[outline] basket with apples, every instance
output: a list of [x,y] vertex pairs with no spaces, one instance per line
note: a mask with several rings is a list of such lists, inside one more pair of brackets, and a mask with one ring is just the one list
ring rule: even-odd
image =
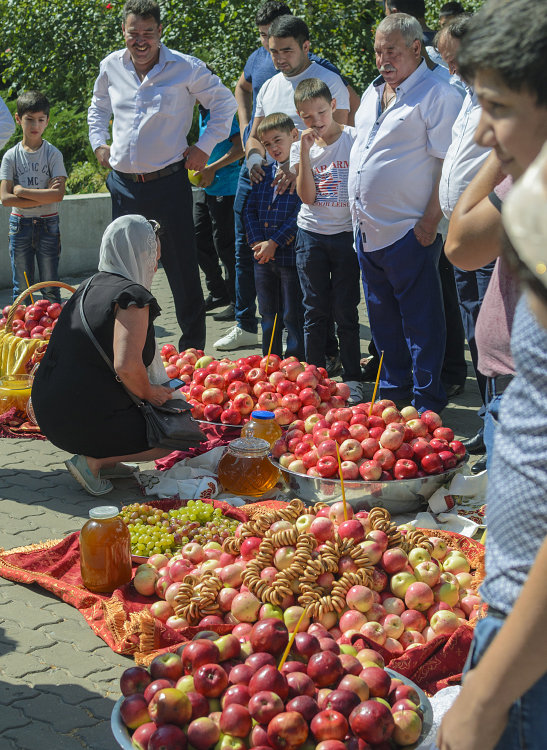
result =
[[52,281],[37,283],[21,293],[13,303],[3,308],[0,320],[0,375],[14,375],[26,373],[33,356],[40,347],[44,347],[49,339],[62,309],[62,304],[43,299],[39,299],[29,305],[21,304],[24,299],[43,288],[53,286],[60,287],[74,293],[74,288],[62,282]]
[[302,616],[301,632],[318,625],[324,637],[334,638],[338,650],[352,655],[367,644],[379,649],[386,657],[393,658],[438,636],[449,636],[478,614],[481,602],[476,593],[483,576],[483,549],[478,543],[446,532],[429,537],[425,532],[407,526],[398,528],[391,520],[389,513],[381,508],[355,513],[348,505],[346,521],[342,503],[306,508],[299,500],[280,511],[270,510],[243,524],[222,544],[188,544],[168,562],[158,559],[160,577],[155,586],[156,594],[164,599],[151,605],[152,614],[176,629],[183,630],[189,626],[235,625],[238,633],[247,631],[253,623],[265,618],[280,618],[291,632]]
[[253,409],[272,411],[279,425],[303,424],[310,415],[323,415],[333,408],[345,407],[349,394],[349,388],[328,378],[326,370],[299,361],[294,356],[284,359],[272,354],[269,358],[258,355],[252,355],[233,361],[227,359],[217,360],[204,356],[197,362],[190,382],[182,389],[192,407],[192,413],[195,419],[230,425],[240,425],[247,422]]
[[386,748],[417,747],[432,726],[431,705],[423,692],[407,678],[384,668],[383,658],[372,650],[363,649],[353,656],[338,653],[335,641],[318,633],[297,633],[290,644],[288,628],[279,619],[267,618],[249,627],[247,633],[219,636],[213,632],[201,632],[175,652],[159,655],[151,662],[149,670],[141,666],[126,669],[119,680],[122,694],[112,714],[112,730],[120,747],[144,750],[244,750],[249,747],[255,750],[362,750],[369,747]]
[[384,399],[372,404],[368,403],[331,409],[323,415],[314,414],[302,421],[294,422],[272,448],[272,460],[282,469],[291,489],[304,500],[332,502],[342,497],[337,451],[340,455],[346,498],[356,509],[365,509],[380,505],[395,513],[415,510],[443,484],[448,481],[465,462],[467,453],[461,442],[454,439],[453,429],[443,425],[440,416],[432,411],[425,411],[421,416],[413,406],[407,406],[399,411],[392,401]]

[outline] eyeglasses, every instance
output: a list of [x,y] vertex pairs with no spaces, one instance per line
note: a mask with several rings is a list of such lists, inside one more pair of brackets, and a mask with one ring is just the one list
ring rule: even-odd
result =
[[152,228],[156,236],[158,235],[161,229],[161,225],[155,220],[148,220],[148,221]]

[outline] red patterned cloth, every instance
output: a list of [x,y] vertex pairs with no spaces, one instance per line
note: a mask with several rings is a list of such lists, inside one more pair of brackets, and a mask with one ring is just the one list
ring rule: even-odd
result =
[[221,426],[203,423],[199,426],[209,440],[185,451],[174,451],[167,456],[154,462],[157,470],[167,470],[177,463],[187,458],[191,458],[208,452],[215,447],[221,447],[226,445],[232,440],[241,437],[241,427]]
[[26,438],[44,440],[48,439],[40,432],[38,427],[29,422],[22,419],[16,416],[16,410],[14,406],[12,408],[0,415],[0,438]]

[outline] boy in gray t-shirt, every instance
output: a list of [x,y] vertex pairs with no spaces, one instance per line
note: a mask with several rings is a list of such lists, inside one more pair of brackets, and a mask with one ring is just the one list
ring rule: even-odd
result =
[[[0,171],[0,196],[2,204],[12,208],[9,223],[9,243],[13,277],[13,293],[14,299],[26,288],[25,271],[28,278],[28,283],[32,285],[34,277],[35,256],[37,261],[40,281],[58,280],[58,264],[61,247],[60,240],[58,206],[65,193],[66,173],[61,152],[41,137],[49,121],[50,102],[39,91],[26,91],[18,98],[15,119],[22,129],[23,140],[7,151],[2,160]],[[45,297],[53,302],[61,301],[58,287],[48,287],[42,290]]]

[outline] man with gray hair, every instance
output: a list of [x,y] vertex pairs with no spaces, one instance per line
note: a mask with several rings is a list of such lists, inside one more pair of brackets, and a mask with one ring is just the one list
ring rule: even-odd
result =
[[441,379],[446,333],[438,265],[443,240],[436,229],[442,215],[439,204],[438,187],[444,157],[450,143],[451,128],[461,107],[460,95],[430,71],[421,55],[422,30],[418,21],[407,14],[395,13],[385,18],[378,27],[375,39],[376,62],[380,75],[365,91],[355,121],[357,136],[350,157],[349,189],[356,242],[373,340],[378,350],[385,352],[380,382],[381,398],[390,398],[398,403],[411,401],[418,410],[442,410],[447,402]]

